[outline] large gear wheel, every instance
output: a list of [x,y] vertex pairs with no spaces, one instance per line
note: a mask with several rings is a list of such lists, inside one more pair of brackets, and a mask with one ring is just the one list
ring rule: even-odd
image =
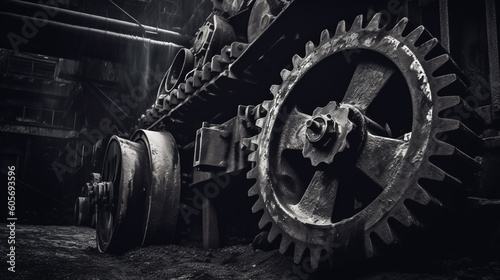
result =
[[249,196],[259,195],[252,212],[264,211],[258,227],[263,228],[271,224],[268,239],[269,243],[281,234],[280,252],[284,253],[294,243],[294,262],[299,263],[308,255],[312,269],[317,269],[320,260],[327,260],[369,258],[379,254],[387,246],[399,242],[401,229],[426,225],[419,212],[434,209],[446,209],[460,205],[460,193],[467,177],[452,165],[476,168],[477,164],[467,146],[478,138],[466,125],[473,117],[464,120],[452,119],[449,112],[468,110],[462,98],[468,93],[454,64],[438,43],[422,26],[409,30],[407,18],[402,18],[392,29],[381,24],[381,14],[376,14],[365,26],[361,14],[347,31],[344,20],[339,23],[333,37],[328,30],[323,30],[318,46],[311,42],[306,43],[304,58],[296,54],[292,59],[293,69],[281,71],[282,84],[270,87],[274,98],[261,104],[268,114],[256,122],[262,131],[250,140],[259,147],[248,158],[254,165],[247,177],[257,181],[248,192]]

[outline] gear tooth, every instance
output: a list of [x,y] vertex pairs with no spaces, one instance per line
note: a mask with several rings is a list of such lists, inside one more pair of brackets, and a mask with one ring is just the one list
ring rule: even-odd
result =
[[309,158],[311,162],[311,165],[314,166],[318,166],[321,161],[322,160],[318,159],[315,157],[311,155],[311,151],[307,151],[305,152],[303,151],[302,153],[305,158]]
[[314,271],[315,270],[318,268],[321,257],[321,255],[322,251],[323,251],[321,247],[316,247],[318,248],[311,249],[311,267]]
[[336,36],[346,33],[346,24],[344,20],[343,20],[338,23],[336,28],[335,35]]
[[446,63],[450,58],[448,54],[443,54],[441,55],[436,57],[426,62],[429,66],[430,72],[432,73],[434,72]]
[[287,70],[288,69],[283,69],[280,73],[280,75],[283,81],[285,81],[290,75],[291,71]]
[[363,15],[358,15],[354,20],[354,21],[350,29],[350,32],[353,32],[361,30],[362,28],[363,19]]
[[427,205],[431,203],[431,202],[439,206],[442,206],[442,203],[436,199],[432,197],[420,186],[419,186],[415,188],[416,190],[413,198],[411,199],[418,203],[423,205]]
[[250,140],[251,144],[257,145],[258,143],[258,139],[257,135],[250,138]]
[[253,152],[248,155],[248,160],[252,162],[257,162],[257,152]]
[[404,17],[393,27],[392,32],[393,33],[395,33],[401,35],[406,27],[408,23],[408,18]]
[[297,54],[295,54],[292,59],[292,62],[294,69],[298,68],[299,66],[303,60],[304,59]]
[[280,86],[278,85],[272,85],[270,88],[270,90],[273,96],[277,96],[278,92],[279,92]]
[[304,252],[306,248],[304,245],[299,242],[295,242],[294,260],[295,263],[298,264],[300,263],[303,257]]
[[[257,170],[258,169],[254,168],[250,170],[249,171],[247,174],[247,178],[251,179],[252,178],[257,178]],[[258,190],[258,187],[254,188]]]
[[[460,121],[455,119],[447,118],[441,118],[443,119],[439,119],[439,125],[442,127],[446,127],[446,129],[443,129],[439,132],[447,132],[456,130],[460,128]],[[449,150],[450,149],[441,148],[440,155],[444,154],[446,150],[448,154],[445,155],[450,155],[454,152]],[[445,141],[440,141],[443,142],[447,142]],[[437,139],[438,141],[440,140],[438,139]]]
[[223,69],[222,65],[221,64],[221,56],[219,55],[215,55],[212,57],[211,64],[211,70],[215,73],[221,73]]
[[387,221],[382,221],[374,232],[382,239],[384,243],[388,245],[393,243],[394,239],[391,229]]
[[[429,163],[429,166],[426,170],[425,175],[421,177],[423,178],[430,179],[436,181],[440,181],[440,182],[445,180],[446,174],[443,170],[433,164]],[[443,147],[434,155],[451,155],[453,152],[455,148],[450,145],[442,145]]]
[[441,112],[459,104],[460,104],[460,97],[456,96],[445,96],[441,97],[438,97],[438,101],[436,102],[435,103],[435,107],[438,112]]
[[249,189],[247,193],[249,197],[254,196],[259,194],[259,189],[258,184],[253,185],[250,189]]
[[280,233],[278,227],[277,229],[277,225],[273,225],[271,228],[271,230],[269,232],[268,237],[267,239],[269,243],[273,242],[278,235]]
[[328,29],[324,29],[321,33],[320,38],[320,45],[322,45],[329,41],[331,37],[330,38],[330,33]]
[[260,128],[263,128],[264,124],[264,120],[262,117],[261,119],[257,119],[255,123],[256,126]]
[[[444,173],[444,177],[443,181],[447,181],[446,182],[451,185],[452,184],[456,186],[460,185],[463,183],[459,179],[447,173]],[[478,170],[480,169],[479,165],[476,170]],[[472,157],[471,160],[473,160]]]
[[[264,203],[262,199],[260,198],[259,198],[252,207],[252,212],[255,213],[264,208]],[[264,216],[268,216],[265,214],[261,217],[261,222],[264,218]],[[261,228],[266,225],[264,224]],[[267,222],[266,223],[267,225]],[[260,226],[260,223],[259,224]]]
[[263,100],[262,107],[268,112],[269,112],[271,107],[272,101],[270,100],[265,100],[264,102]]
[[457,78],[456,74],[447,74],[445,75],[444,75],[436,77],[433,79],[434,91],[437,92],[444,88],[448,86],[457,80]]
[[[271,223],[271,217],[266,213],[264,213],[260,220],[258,224],[261,229],[267,225],[267,224]],[[257,209],[257,211],[264,208],[263,202],[260,203],[262,203],[262,204],[261,208]],[[255,207],[255,204],[254,207],[253,206],[252,211]],[[260,200],[260,201],[262,200],[260,198],[258,201]]]
[[405,38],[408,42],[414,45],[415,45],[415,43],[420,37],[424,31],[425,30],[423,26],[421,25],[420,25],[407,35]]
[[378,30],[380,29],[381,19],[382,14],[380,13],[376,13],[373,17],[369,23],[366,28],[368,30],[374,30],[372,31]]
[[281,254],[285,254],[290,245],[292,241],[291,238],[286,235],[283,235],[282,233],[282,239],[280,245],[279,251]]
[[311,54],[315,51],[315,46],[313,42],[312,41],[308,41],[306,44],[305,49],[305,55],[307,56]]
[[201,78],[202,82],[207,82],[211,80],[213,76],[213,73],[211,67],[211,62],[208,62],[204,64],[202,68],[202,73]]
[[422,225],[421,224],[417,219],[410,211],[407,207],[403,205],[403,206],[398,209],[400,211],[395,211],[392,217],[396,220],[403,225],[408,228],[415,225],[420,227]]
[[418,50],[422,56],[424,56],[428,54],[438,43],[438,42],[437,38],[432,38],[418,47]]

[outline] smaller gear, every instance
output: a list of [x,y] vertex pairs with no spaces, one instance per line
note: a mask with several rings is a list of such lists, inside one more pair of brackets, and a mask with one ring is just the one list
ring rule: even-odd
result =
[[194,54],[198,56],[205,54],[207,50],[213,35],[214,31],[214,26],[212,23],[208,22],[198,30],[195,35],[196,37],[193,47]]
[[349,147],[348,136],[355,126],[348,118],[350,109],[344,105],[337,106],[337,102],[333,101],[323,108],[317,108],[314,112],[311,118],[306,121],[306,125],[304,147],[302,152],[304,157],[310,159],[313,166],[317,166],[320,162],[328,164],[332,163],[336,154],[342,152]]

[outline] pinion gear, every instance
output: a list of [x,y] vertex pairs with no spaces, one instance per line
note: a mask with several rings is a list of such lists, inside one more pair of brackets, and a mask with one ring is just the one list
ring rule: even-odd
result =
[[[461,175],[442,162],[457,162],[474,168],[477,163],[467,154],[462,151],[467,141],[474,141],[478,137],[459,120],[441,117],[452,108],[467,109],[461,97],[465,97],[466,91],[450,58],[439,46],[437,41],[420,26],[406,34],[408,20],[404,17],[392,29],[382,26],[379,12],[364,27],[362,15],[358,16],[348,31],[344,20],[339,23],[333,37],[328,30],[323,30],[318,46],[311,42],[306,43],[304,58],[296,54],[292,59],[293,69],[281,71],[282,84],[270,87],[274,98],[261,104],[268,114],[255,123],[263,130],[250,140],[259,148],[248,157],[256,165],[247,175],[257,181],[248,192],[250,196],[259,195],[252,212],[263,210],[260,227],[272,224],[267,240],[272,241],[281,234],[280,252],[285,254],[290,244],[294,243],[294,262],[299,263],[307,253],[312,267],[316,268],[321,260],[328,259],[373,257],[382,247],[398,242],[399,226],[412,227],[422,225],[412,205],[448,207],[463,183]],[[311,146],[308,130],[319,110],[323,116],[339,113],[337,108],[344,108],[352,127],[345,140],[349,145],[325,158],[325,146]],[[463,141],[444,142],[449,134]],[[327,140],[334,143],[338,140],[333,132]],[[335,100],[339,106],[326,105]]]

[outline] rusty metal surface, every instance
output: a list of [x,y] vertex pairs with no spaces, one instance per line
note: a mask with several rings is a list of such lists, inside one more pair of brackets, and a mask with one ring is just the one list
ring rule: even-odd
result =
[[139,244],[140,236],[140,228],[136,225],[141,221],[143,210],[143,204],[142,194],[146,183],[148,174],[150,174],[147,155],[145,148],[142,144],[123,139],[114,135],[110,140],[107,148],[103,166],[102,181],[110,187],[106,189],[100,188],[98,196],[101,200],[97,205],[96,238],[99,251],[102,252],[117,253],[125,251]]
[[[449,56],[438,52],[436,39],[429,37],[421,25],[406,35],[402,35],[408,23],[405,17],[390,29],[381,23],[381,14],[377,14],[365,24],[362,16],[356,17],[349,30],[344,21],[340,21],[334,33],[324,29],[318,44],[311,42],[306,44],[304,57],[296,55],[292,58],[293,69],[280,72],[284,83],[270,87],[275,99],[262,103],[268,115],[256,122],[263,129],[259,135],[250,140],[259,147],[257,151],[249,155],[249,160],[256,163],[256,167],[249,172],[247,177],[256,179],[256,183],[248,192],[250,196],[259,195],[253,211],[264,210],[259,226],[271,225],[268,240],[272,241],[281,234],[280,252],[284,253],[293,242],[294,260],[299,264],[307,248],[313,270],[324,258],[340,261],[372,257],[384,246],[390,245],[400,237],[393,230],[393,223],[409,228],[421,226],[421,222],[414,213],[409,201],[422,205],[439,205],[460,193],[460,173],[439,162],[433,162],[434,157],[444,157],[449,161],[463,160],[477,166],[473,159],[454,147],[436,138],[438,134],[456,130],[461,125],[458,120],[446,119],[439,116],[443,111],[460,104],[460,82],[458,77],[452,72],[437,76],[432,75],[449,61]],[[308,139],[308,123],[318,111],[334,114],[336,108],[320,107],[333,100],[350,109],[349,118],[354,126],[363,128],[347,140],[346,149],[338,151],[332,161],[321,159],[309,163],[300,157],[317,157],[318,153],[302,152]],[[445,193],[444,197],[436,196],[436,188],[446,188],[448,184],[457,185],[455,192]],[[420,37],[426,40],[423,44],[415,44]],[[458,90],[448,94],[448,86]],[[311,147],[321,152],[324,147]]]
[[[265,234],[270,242],[281,235],[280,252],[285,253],[292,245],[296,264],[305,260],[315,268],[326,259],[341,262],[373,257],[400,241],[399,229],[410,230],[427,226],[419,217],[419,211],[434,211],[436,218],[443,209],[461,205],[479,166],[475,158],[481,151],[482,141],[476,134],[483,128],[481,118],[477,117],[465,77],[447,53],[455,42],[449,27],[449,1],[435,1],[433,24],[423,21],[419,6],[431,1],[410,3],[406,0],[398,11],[386,1],[377,1],[371,6],[323,2],[312,5],[307,1],[253,1],[253,10],[244,10],[243,1],[219,1],[215,12],[198,31],[190,52],[195,55],[195,63],[165,91],[166,74],[156,101],[141,120],[139,127],[172,132],[183,148],[183,184],[195,188],[218,177],[254,167],[247,176],[257,182],[247,193],[259,196],[252,210],[263,213],[259,226],[271,230]],[[423,22],[439,34],[443,45],[422,26],[414,27],[403,14],[418,23]],[[354,16],[367,10],[368,20]],[[489,50],[494,52],[495,40],[490,39]],[[490,12],[488,21],[491,26],[496,16]],[[375,14],[378,8],[393,9],[382,13]],[[350,20],[334,26],[342,17]],[[278,2],[284,5],[272,12]],[[208,215],[203,224],[211,224]],[[306,41],[319,36],[319,41]],[[235,118],[236,105],[241,105]],[[489,29],[495,35],[496,26]]]
[[131,139],[143,145],[148,158],[149,168],[146,168],[150,173],[146,175],[148,179],[146,181],[144,198],[143,202],[144,206],[144,213],[141,231],[142,236],[141,243],[144,246],[152,244],[163,244],[171,242],[174,238],[179,205],[181,180],[180,175],[180,161],[175,140],[169,132],[159,132],[143,130],[139,130],[134,133]]

